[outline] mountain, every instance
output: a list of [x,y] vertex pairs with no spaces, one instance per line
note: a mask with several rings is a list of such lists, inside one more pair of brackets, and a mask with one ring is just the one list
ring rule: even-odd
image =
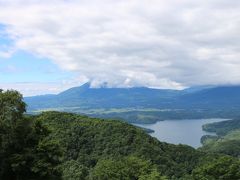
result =
[[221,87],[216,87],[204,89],[193,93],[187,94],[185,94],[179,98],[179,102],[180,102],[184,105],[189,105],[199,107],[220,107],[224,108],[233,107],[240,107],[240,86],[223,86]]
[[205,89],[209,89],[217,87],[217,86],[210,85],[207,85],[203,86],[195,86],[187,88],[183,90],[185,93],[193,93],[201,91]]
[[151,123],[159,120],[168,119],[197,118],[219,117],[230,118],[240,116],[240,112],[238,110],[240,107],[240,86],[210,86],[194,87],[183,90],[155,89],[143,87],[125,88],[91,88],[89,82],[79,87],[74,87],[56,95],[51,95],[28,97],[24,99],[28,105],[28,112],[37,112],[45,110],[56,110],[81,113],[97,117],[108,118],[124,119],[130,122]]
[[29,106],[29,109],[47,108],[62,107],[70,107],[93,108],[115,108],[138,107],[159,107],[163,104],[168,104],[171,99],[179,95],[180,91],[176,90],[169,90],[153,89],[144,87],[128,88],[90,88],[90,84],[87,83],[79,87],[75,87],[67,90],[56,95],[38,96],[30,97],[26,97],[25,100]]

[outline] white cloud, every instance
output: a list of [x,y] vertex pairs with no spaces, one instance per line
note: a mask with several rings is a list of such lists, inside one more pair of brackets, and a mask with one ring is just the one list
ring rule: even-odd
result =
[[92,81],[92,86],[97,86],[103,82],[107,82],[110,87],[146,86],[164,88],[175,88],[179,89],[186,86],[213,84],[240,84],[240,1],[232,0],[211,0],[207,1],[185,0],[150,0],[122,0],[118,1],[110,0],[94,0],[90,1],[82,0],[56,0],[52,1],[42,0],[14,0],[4,1],[0,0],[0,23],[6,25],[7,34],[15,41],[14,49],[21,49],[43,57],[47,57],[62,68],[71,71],[78,72],[79,76],[85,76]]
[[[66,89],[66,86],[60,83],[47,83],[25,82],[21,82],[17,83],[1,83],[0,85],[0,89],[13,89],[14,86],[14,89],[20,91],[24,96],[28,96],[44,94],[55,94],[61,91]],[[67,85],[68,89],[69,87]]]
[[0,81],[0,89],[5,89],[3,90],[11,89],[15,88],[14,89],[19,91],[20,92],[25,96],[43,95],[46,94],[58,94],[58,93],[73,87],[75,86],[82,85],[82,84],[87,82],[88,80],[86,77],[82,76],[83,77],[79,77],[71,79],[65,79],[61,81],[57,82],[25,82],[5,83],[1,83]]

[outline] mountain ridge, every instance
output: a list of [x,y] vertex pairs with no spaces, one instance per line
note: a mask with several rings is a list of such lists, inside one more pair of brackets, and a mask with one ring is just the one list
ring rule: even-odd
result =
[[[175,118],[213,118],[217,117],[228,118],[232,118],[236,116],[240,116],[238,109],[240,108],[240,86],[213,86],[195,87],[182,90],[155,89],[144,87],[122,88],[91,88],[89,83],[80,86],[71,88],[56,95],[25,97],[24,99],[28,105],[28,112],[32,112],[50,110],[57,110],[71,112],[81,113],[94,116],[94,117],[111,118],[126,119],[134,123],[136,119],[152,119],[146,121],[153,122],[160,120]],[[145,111],[145,109],[151,109],[147,112],[135,112],[136,109]],[[130,113],[129,109],[133,109]]]

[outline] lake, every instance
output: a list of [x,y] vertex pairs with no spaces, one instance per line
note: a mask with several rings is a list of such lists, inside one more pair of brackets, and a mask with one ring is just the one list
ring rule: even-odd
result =
[[191,146],[195,148],[197,148],[201,146],[201,144],[200,140],[203,135],[211,134],[212,135],[214,133],[209,133],[202,130],[202,125],[205,124],[209,123],[223,121],[228,119],[221,119],[215,118],[217,119],[203,119],[183,120],[171,120],[159,121],[153,124],[134,124],[134,125],[154,130],[155,131],[154,133],[150,133],[150,135],[157,138],[158,140],[174,144],[186,144]]

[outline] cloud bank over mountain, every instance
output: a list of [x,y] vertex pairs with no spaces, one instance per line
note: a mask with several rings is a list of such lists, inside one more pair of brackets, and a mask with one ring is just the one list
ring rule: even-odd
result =
[[227,84],[240,84],[240,1],[232,0],[212,0],[206,1],[184,0],[151,0],[122,0],[118,1],[110,0],[94,0],[90,1],[84,0],[77,1],[73,0],[55,0],[51,1],[43,0],[12,0],[6,1],[0,0],[0,24],[4,25],[4,33],[14,42],[5,51],[1,51],[0,55],[9,56],[17,50],[23,50],[32,54],[49,59],[64,70],[76,72],[79,79],[86,79],[92,82],[92,86],[96,87],[106,81],[109,87],[121,87],[142,86],[179,89],[189,86],[212,84],[212,85]]

